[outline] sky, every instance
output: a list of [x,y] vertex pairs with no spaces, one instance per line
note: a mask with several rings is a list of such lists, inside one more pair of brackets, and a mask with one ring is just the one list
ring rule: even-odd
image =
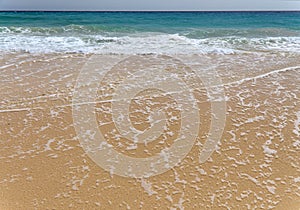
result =
[[150,0],[80,0],[0,0],[0,10],[201,10],[271,10],[300,10],[300,0]]

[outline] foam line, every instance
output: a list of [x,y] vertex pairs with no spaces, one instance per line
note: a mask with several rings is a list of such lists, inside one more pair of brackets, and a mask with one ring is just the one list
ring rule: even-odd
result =
[[[300,69],[300,66],[292,66],[294,67],[289,67],[281,69],[274,70],[270,72],[263,74],[253,77],[246,78],[236,81],[228,83],[222,84],[222,86],[225,85],[223,86],[227,85],[231,85],[238,84],[238,85],[244,82],[250,81],[255,79],[259,79],[269,76],[273,74],[289,71],[291,71],[295,70]],[[220,85],[216,86],[213,87],[219,87]]]

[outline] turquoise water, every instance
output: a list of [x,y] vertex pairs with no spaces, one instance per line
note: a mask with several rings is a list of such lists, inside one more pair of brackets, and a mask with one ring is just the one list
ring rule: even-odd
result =
[[237,51],[270,50],[300,52],[300,12],[0,12],[0,50],[7,51],[52,52],[82,52],[105,53],[202,53],[232,53]]

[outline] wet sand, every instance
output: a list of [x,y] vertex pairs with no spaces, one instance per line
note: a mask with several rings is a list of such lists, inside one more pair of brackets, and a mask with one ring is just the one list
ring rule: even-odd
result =
[[[92,55],[72,54],[58,54],[36,55],[24,53],[5,54],[0,57],[0,126],[0,209],[173,209],[300,209],[300,56],[296,54],[261,52],[260,53],[228,55],[189,55],[184,62],[189,65],[199,66],[201,78],[205,80],[211,76],[210,68],[215,68],[223,81],[226,99],[226,123],[222,137],[217,149],[205,163],[199,164],[200,149],[208,134],[211,113],[210,104],[205,94],[199,96],[199,108],[201,127],[197,143],[179,165],[164,173],[150,178],[138,179],[119,176],[104,170],[92,161],[82,148],[74,127],[74,121],[72,113],[72,99],[75,85],[81,69]],[[149,144],[148,153],[144,154],[145,147],[127,151],[121,145],[127,143],[114,144],[115,138],[109,134],[108,139],[117,150],[127,155],[143,157],[153,155],[174,141],[170,135],[167,143],[157,146]],[[131,118],[138,129],[142,130],[149,126],[146,115],[133,111]],[[98,122],[102,122],[112,117],[101,113],[97,113]],[[170,125],[171,132],[177,133],[180,119]],[[144,110],[146,105],[142,103],[133,104],[132,110]],[[99,128],[108,134],[113,130],[114,125]],[[162,103],[171,104],[173,98],[166,98]],[[161,102],[158,96],[154,101]],[[179,116],[176,109],[173,114]],[[144,96],[152,95],[146,92]],[[95,106],[101,108],[101,103]],[[98,97],[102,97],[99,91]]]

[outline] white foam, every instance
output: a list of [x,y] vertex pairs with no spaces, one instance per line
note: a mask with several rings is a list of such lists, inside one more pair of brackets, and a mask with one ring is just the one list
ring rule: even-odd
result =
[[0,51],[25,51],[33,53],[73,52],[91,53],[108,54],[112,53],[117,54],[145,54],[149,53],[168,54],[188,54],[192,53],[203,54],[211,53],[220,54],[230,54],[242,51],[251,51],[255,50],[263,51],[268,50],[277,51],[300,52],[300,37],[277,37],[255,38],[231,37],[215,37],[203,39],[193,39],[177,34],[152,33],[148,32],[131,34],[126,36],[122,35],[115,36],[109,35],[71,33],[71,35],[43,32],[42,35],[38,33],[33,33],[28,29],[23,30],[16,28],[12,31],[3,28],[0,32]]
[[21,108],[19,109],[12,109],[0,110],[0,113],[14,112],[18,112],[29,111],[32,109],[30,108]]
[[267,145],[264,145],[262,146],[264,150],[265,155],[266,154],[273,155],[277,153],[277,151],[268,147]]
[[276,187],[272,186],[266,186],[269,192],[275,195],[275,193]]
[[295,121],[294,125],[295,127],[293,133],[294,131],[294,135],[295,133],[299,138],[300,136],[300,111],[296,113],[297,119]]
[[151,195],[156,194],[158,193],[152,189],[152,185],[151,182],[147,182],[146,180],[142,179],[141,181],[141,185],[150,197]]
[[293,67],[289,67],[281,69],[277,69],[264,74],[258,75],[259,76],[245,78],[237,81],[235,81],[228,83],[222,84],[222,86],[227,85],[238,85],[243,83],[249,81],[257,79],[259,79],[267,77],[273,74],[276,74],[284,72],[298,70],[300,67],[300,66],[291,66]]

